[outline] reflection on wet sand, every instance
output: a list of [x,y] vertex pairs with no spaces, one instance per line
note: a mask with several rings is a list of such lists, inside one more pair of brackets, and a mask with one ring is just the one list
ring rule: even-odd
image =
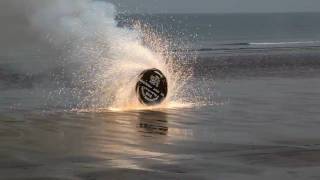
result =
[[163,112],[145,111],[139,113],[139,118],[138,131],[142,133],[149,134],[167,135],[168,133],[168,127],[167,114]]
[[[257,129],[264,127],[251,123],[246,125],[251,129],[243,129],[244,120],[227,122],[214,119],[210,120],[197,118],[199,114],[196,110],[190,111],[168,110],[166,111],[141,111],[119,112],[83,113],[65,112],[31,113],[21,115],[22,121],[17,117],[13,119],[3,118],[0,127],[0,174],[2,179],[22,179],[26,177],[32,177],[29,179],[46,179],[72,177],[71,179],[118,179],[156,179],[211,179],[215,177],[243,176],[242,180],[252,177],[258,177],[264,173],[275,173],[274,169],[286,168],[292,170],[296,168],[319,168],[319,145],[314,145],[317,139],[307,142],[313,146],[301,146],[305,141],[288,141],[276,143],[252,143],[248,142],[247,132],[255,133]],[[284,179],[291,179],[290,175],[284,174],[280,171],[275,172]],[[202,117],[209,111],[203,111]],[[255,140],[251,135],[249,140]],[[209,117],[215,117],[212,113]]]
[[110,159],[105,163],[114,168],[123,168],[144,170],[148,169],[150,164],[165,163],[173,162],[174,156],[165,152],[161,152],[161,149],[157,148],[165,144],[167,140],[168,128],[167,114],[165,112],[153,111],[135,111],[133,112],[114,112],[100,113],[95,116],[94,121],[99,121],[98,130],[94,130],[89,133],[95,134],[94,137],[105,139],[102,141],[91,141],[87,143],[92,143],[91,147],[93,152],[100,157]]

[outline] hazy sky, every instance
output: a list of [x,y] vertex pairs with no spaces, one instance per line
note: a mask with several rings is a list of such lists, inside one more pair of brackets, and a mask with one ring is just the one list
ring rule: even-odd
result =
[[112,2],[118,6],[120,11],[125,11],[137,13],[143,12],[144,13],[221,13],[244,12],[320,12],[320,0],[104,0],[107,1]]

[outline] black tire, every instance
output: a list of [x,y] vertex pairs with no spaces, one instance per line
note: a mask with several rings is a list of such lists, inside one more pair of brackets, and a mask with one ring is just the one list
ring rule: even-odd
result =
[[137,84],[136,85],[136,93],[140,102],[143,104],[151,106],[151,105],[155,105],[159,104],[164,101],[167,95],[168,91],[168,87],[167,80],[163,73],[160,70],[156,69],[150,69],[144,71],[139,75]]

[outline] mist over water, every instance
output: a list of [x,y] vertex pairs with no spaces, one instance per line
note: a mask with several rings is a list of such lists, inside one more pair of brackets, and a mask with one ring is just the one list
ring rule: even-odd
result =
[[[42,43],[51,49],[49,50],[57,53],[49,59],[42,57],[41,64],[49,64],[46,72],[40,71],[39,76],[47,76],[46,82],[51,81],[50,85],[55,87],[49,92],[47,104],[51,106],[57,105],[69,109],[129,109],[145,109],[137,100],[135,93],[135,85],[139,74],[144,70],[154,68],[161,70],[168,79],[169,93],[166,100],[160,107],[162,108],[180,106],[186,101],[186,83],[192,75],[191,70],[183,67],[180,56],[170,54],[164,40],[145,26],[140,24],[133,28],[118,27],[115,19],[116,9],[112,4],[106,2],[89,0],[68,1],[60,0],[46,0],[42,1],[36,0],[28,1],[14,1],[7,3],[18,15],[26,19],[31,34],[41,37],[38,41],[35,49],[41,51]],[[28,65],[30,69],[23,68],[26,74],[34,74],[34,67],[40,67],[38,61],[16,63],[16,66]],[[40,84],[43,89],[44,84]]]

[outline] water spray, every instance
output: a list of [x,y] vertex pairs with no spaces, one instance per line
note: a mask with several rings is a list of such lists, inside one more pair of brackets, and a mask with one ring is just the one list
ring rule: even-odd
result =
[[104,109],[131,110],[176,107],[184,106],[189,101],[184,100],[191,96],[186,85],[192,73],[185,65],[184,57],[170,51],[170,43],[159,34],[155,32],[146,25],[138,23],[133,24],[133,27],[119,27],[115,18],[117,11],[113,5],[104,1],[88,0],[67,1],[63,0],[31,0],[25,1],[11,0],[16,11],[22,11],[23,17],[27,19],[30,30],[39,35],[39,41],[55,52],[50,58],[43,57],[43,64],[52,64],[53,89],[48,96],[48,105],[74,109]]

